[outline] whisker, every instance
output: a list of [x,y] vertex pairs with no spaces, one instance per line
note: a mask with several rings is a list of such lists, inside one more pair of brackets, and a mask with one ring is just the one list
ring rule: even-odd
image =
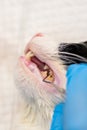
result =
[[79,55],[67,52],[59,52],[59,55],[67,56],[68,57],[72,56],[73,58],[78,59],[78,58],[84,61],[87,61],[87,59]]
[[61,43],[58,49],[59,58],[60,58],[65,65],[69,65],[75,63],[87,63],[87,42],[83,42],[79,43]]

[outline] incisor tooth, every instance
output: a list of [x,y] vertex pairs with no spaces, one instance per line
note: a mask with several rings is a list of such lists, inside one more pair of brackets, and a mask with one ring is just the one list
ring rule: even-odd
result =
[[30,51],[25,55],[25,58],[28,60],[32,57],[34,56],[34,53]]

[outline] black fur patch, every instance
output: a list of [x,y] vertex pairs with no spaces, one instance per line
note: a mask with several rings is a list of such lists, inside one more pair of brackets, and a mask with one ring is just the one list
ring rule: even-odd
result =
[[76,63],[87,63],[87,41],[79,43],[61,43],[58,49],[59,55],[61,60],[63,61],[64,65],[68,65]]

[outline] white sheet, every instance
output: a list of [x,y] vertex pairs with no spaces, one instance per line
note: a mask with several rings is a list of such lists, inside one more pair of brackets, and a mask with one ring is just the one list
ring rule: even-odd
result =
[[87,31],[87,0],[1,0],[0,3],[0,38],[4,38],[5,39],[9,42],[16,43],[20,43],[18,42],[24,43],[29,40],[30,37],[34,34],[38,32],[42,32],[57,33],[55,34],[62,36],[65,40],[65,37],[71,37],[72,39],[85,40],[86,40],[87,36],[86,37]]

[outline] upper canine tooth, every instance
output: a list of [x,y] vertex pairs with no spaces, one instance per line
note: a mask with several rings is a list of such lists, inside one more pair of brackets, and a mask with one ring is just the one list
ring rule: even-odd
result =
[[34,53],[30,51],[25,55],[25,58],[28,60],[32,57],[34,56]]

